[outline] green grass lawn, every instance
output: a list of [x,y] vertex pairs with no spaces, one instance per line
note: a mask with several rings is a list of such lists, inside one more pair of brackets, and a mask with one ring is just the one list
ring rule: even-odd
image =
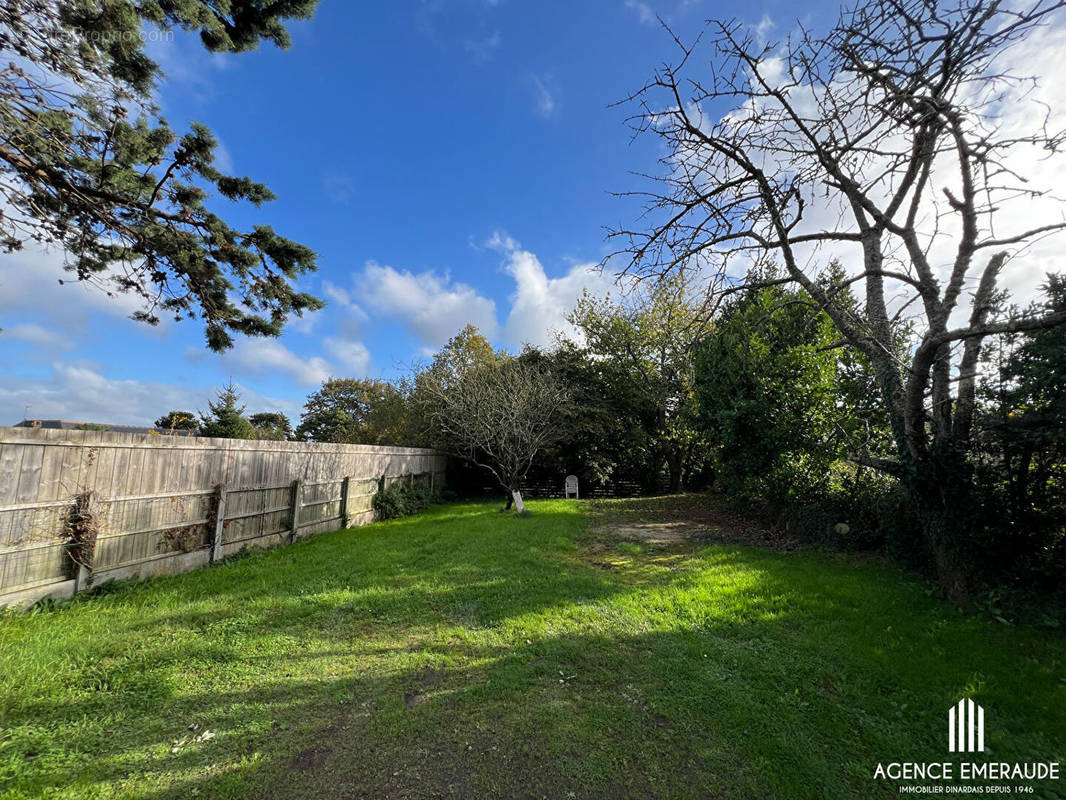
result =
[[[867,560],[705,542],[660,549],[592,532],[582,506],[572,501],[543,501],[525,519],[499,513],[493,504],[448,505],[416,517],[331,534],[180,576],[127,585],[41,613],[0,615],[0,798],[15,798],[638,797],[888,797],[897,787],[871,779],[877,761],[946,761],[946,710],[963,694],[985,706],[988,756],[1007,761],[1066,760],[1066,642],[1061,635],[965,615],[937,600],[921,580]],[[1066,786],[1037,785],[1037,796],[1066,796]]]

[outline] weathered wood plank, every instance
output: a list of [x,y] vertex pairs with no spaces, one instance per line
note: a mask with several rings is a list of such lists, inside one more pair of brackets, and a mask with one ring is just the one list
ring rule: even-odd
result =
[[[209,517],[213,488],[225,477],[230,479],[223,515],[243,514],[242,519],[223,520],[216,546],[204,549],[204,558],[217,558],[246,546],[269,546],[324,530],[371,521],[370,502],[384,472],[390,484],[420,473],[444,474],[445,456],[424,450],[310,443],[214,440],[94,431],[0,428],[0,601],[39,586],[72,586],[65,578],[63,518],[76,492],[92,488],[99,512],[101,534],[93,565],[94,572],[111,576],[143,575],[189,568],[198,561],[185,555],[206,546],[220,521]],[[301,481],[293,509],[293,481]]]
[[44,460],[45,448],[43,445],[30,448],[24,455],[20,468],[17,487],[14,499],[15,503],[26,503],[31,502],[37,498],[41,487],[40,482],[41,472]]
[[5,444],[0,449],[0,504],[7,505],[15,503],[17,493],[20,468],[27,448],[21,445]]

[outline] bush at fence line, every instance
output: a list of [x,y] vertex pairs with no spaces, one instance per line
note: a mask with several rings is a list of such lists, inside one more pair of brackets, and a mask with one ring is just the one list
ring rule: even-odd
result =
[[380,491],[373,497],[373,508],[377,513],[378,519],[388,519],[406,516],[427,509],[433,504],[441,502],[440,495],[432,491],[428,486],[418,485],[397,484]]

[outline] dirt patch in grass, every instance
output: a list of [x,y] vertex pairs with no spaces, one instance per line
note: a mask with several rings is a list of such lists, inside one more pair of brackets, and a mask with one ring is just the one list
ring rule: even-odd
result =
[[[406,713],[424,715],[426,724],[408,737],[397,738],[386,736],[375,726],[373,713],[357,714],[329,726],[321,735],[330,747],[318,746],[302,751],[291,759],[288,774],[267,792],[264,798],[330,798],[389,799],[499,797],[517,798],[584,797],[585,793],[572,793],[574,782],[552,768],[549,758],[528,735],[502,724],[488,729],[473,729],[457,717],[450,720],[451,726],[441,726],[437,710],[408,706]],[[425,695],[418,695],[423,699],[416,706],[429,702]]]
[[326,762],[331,753],[329,749],[318,746],[306,749],[298,753],[290,759],[289,768],[294,771],[304,771],[317,768]]
[[283,774],[262,790],[262,800],[347,798],[353,800],[496,797],[519,798],[590,797],[573,778],[553,766],[553,755],[521,719],[512,721],[513,711],[503,707],[485,708],[473,716],[463,711],[454,693],[467,691],[470,675],[427,665],[393,685],[402,700],[401,712],[383,696],[363,696],[356,708],[341,706],[321,709],[324,725],[314,737],[315,744],[290,756]]
[[591,515],[590,535],[592,548],[605,545],[614,538],[652,547],[674,550],[702,546],[715,543],[753,545],[791,551],[800,545],[798,541],[782,532],[768,528],[751,519],[725,509],[713,498],[701,495],[680,495],[624,500],[596,500],[589,503]]
[[427,665],[420,674],[418,687],[404,692],[404,704],[406,709],[411,709],[426,702],[429,696],[429,692],[440,684],[444,676],[443,668],[436,669]]

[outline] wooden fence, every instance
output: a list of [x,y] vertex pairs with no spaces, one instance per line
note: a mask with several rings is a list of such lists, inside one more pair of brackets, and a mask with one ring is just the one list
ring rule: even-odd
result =
[[[381,485],[399,481],[420,482],[438,489],[443,485],[446,457],[428,449],[194,438],[107,432],[0,427],[0,605],[25,604],[46,596],[69,596],[80,589],[109,580],[180,572],[206,565],[246,548],[274,546],[325,531],[373,521],[371,498]],[[71,544],[78,513],[92,516],[95,543]]]

